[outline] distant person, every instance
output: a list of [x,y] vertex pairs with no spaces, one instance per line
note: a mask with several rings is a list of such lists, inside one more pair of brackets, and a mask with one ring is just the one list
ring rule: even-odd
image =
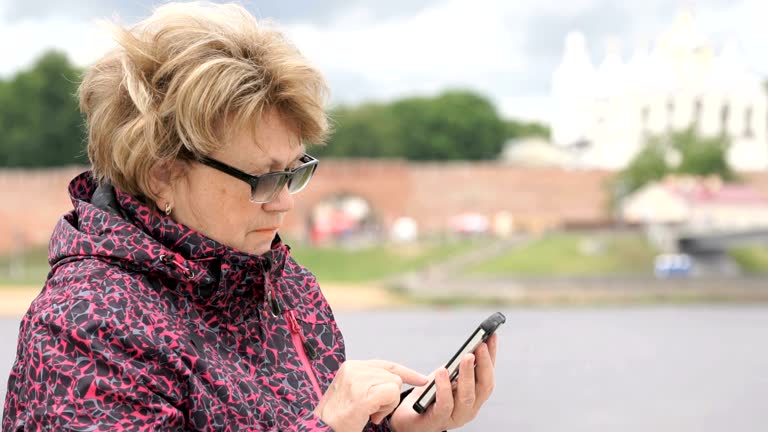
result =
[[[43,289],[21,323],[16,360],[9,379],[3,418],[3,431],[38,430],[116,431],[121,430],[336,431],[437,431],[459,427],[474,418],[494,387],[495,337],[476,352],[476,370],[471,356],[465,357],[455,390],[442,367],[437,371],[438,401],[422,416],[411,408],[427,378],[403,366],[382,360],[346,361],[344,340],[313,274],[292,259],[278,232],[298,193],[310,180],[319,162],[305,152],[305,143],[322,143],[328,130],[324,109],[327,90],[325,80],[280,33],[258,22],[239,5],[167,4],[130,29],[114,27],[118,46],[95,63],[86,73],[79,92],[81,109],[88,120],[88,154],[93,168],[73,179],[68,189],[75,208],[57,223],[50,244],[51,271]],[[401,404],[401,384],[418,386]]]

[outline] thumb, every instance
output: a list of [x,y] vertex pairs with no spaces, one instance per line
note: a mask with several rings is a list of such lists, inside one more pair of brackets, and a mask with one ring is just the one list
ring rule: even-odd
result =
[[386,383],[373,386],[369,389],[368,396],[370,399],[372,404],[371,415],[371,421],[376,424],[378,424],[398,406],[400,402],[400,388],[393,383]]
[[381,422],[388,414],[380,413],[376,413],[378,414],[373,415],[370,417],[370,421],[374,424],[380,424]]

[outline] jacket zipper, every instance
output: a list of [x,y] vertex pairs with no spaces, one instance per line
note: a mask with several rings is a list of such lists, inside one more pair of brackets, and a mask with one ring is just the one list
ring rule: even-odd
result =
[[289,327],[292,337],[292,341],[302,363],[305,371],[308,375],[315,391],[320,399],[322,398],[323,394],[319,384],[310,364],[305,347],[309,348],[313,354],[314,358],[314,351],[308,343],[295,316],[295,312],[293,310],[289,310],[284,313],[284,317]]
[[274,291],[270,278],[269,272],[271,268],[271,261],[267,259],[262,265],[265,288],[266,293],[265,298],[265,302],[267,303],[267,307],[273,317],[278,317],[283,311],[279,301]]
[[284,312],[277,296],[273,289],[269,272],[272,266],[272,262],[268,259],[262,264],[266,293],[266,301],[271,314],[276,317],[283,313],[284,318],[288,324],[293,344],[305,371],[309,377],[315,391],[318,396],[318,400],[322,398],[323,393],[312,368],[311,369],[310,358],[315,359],[317,354],[313,347],[310,345],[303,333],[295,315],[295,311],[289,310]]

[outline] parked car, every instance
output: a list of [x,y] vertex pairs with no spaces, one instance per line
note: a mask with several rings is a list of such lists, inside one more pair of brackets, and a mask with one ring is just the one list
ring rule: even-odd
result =
[[693,267],[693,262],[690,256],[686,254],[662,254],[655,257],[654,268],[655,275],[660,278],[681,277],[685,277],[691,275]]

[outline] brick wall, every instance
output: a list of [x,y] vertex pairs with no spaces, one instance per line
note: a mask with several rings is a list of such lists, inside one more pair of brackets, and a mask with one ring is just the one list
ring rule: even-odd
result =
[[412,169],[412,177],[418,180],[413,183],[412,199],[408,206],[409,213],[418,221],[420,226],[446,229],[449,217],[460,212],[479,212],[491,218],[498,212],[508,212],[514,219],[517,226],[529,229],[553,227],[574,223],[600,224],[608,219],[607,194],[604,185],[610,174],[603,171],[570,171],[548,168],[523,168],[491,163],[461,163],[443,164],[434,163],[414,165]]
[[[509,212],[520,227],[549,227],[572,223],[596,224],[608,219],[607,196],[604,184],[611,174],[604,171],[570,171],[547,168],[520,168],[490,162],[416,163],[394,160],[323,160],[311,185],[297,196],[295,209],[286,220],[284,230],[295,236],[304,236],[307,220],[313,207],[324,199],[341,194],[357,195],[367,200],[378,218],[387,226],[399,216],[409,216],[415,219],[423,232],[444,230],[451,215],[469,211],[483,213],[490,217],[500,211]],[[58,218],[72,206],[65,190],[69,180],[81,171],[80,166],[46,170],[0,170],[0,255],[17,246],[28,247],[47,244],[49,235]],[[768,187],[768,175],[765,182]]]
[[54,225],[64,212],[73,207],[67,193],[67,185],[72,178],[82,171],[83,167],[66,167],[66,168],[32,170],[0,170],[0,254],[19,248],[28,248],[47,244]]

